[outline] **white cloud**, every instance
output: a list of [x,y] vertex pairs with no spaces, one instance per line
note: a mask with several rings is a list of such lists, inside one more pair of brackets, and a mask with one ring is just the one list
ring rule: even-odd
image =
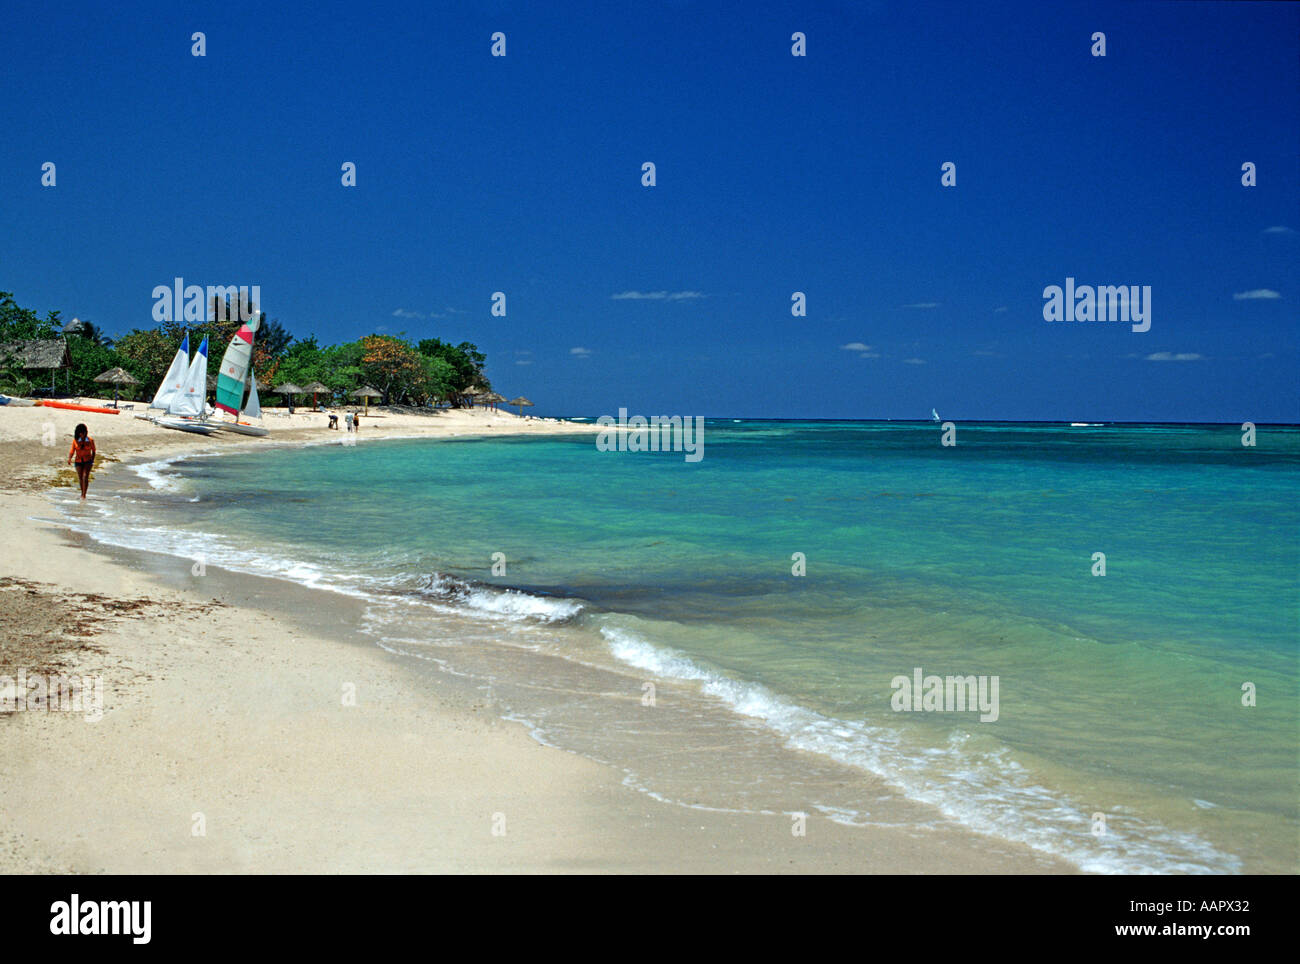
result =
[[924,302],[922,303],[915,303],[902,305],[899,307],[906,309],[932,309],[938,307],[941,303],[933,302]]
[[859,355],[860,358],[868,358],[873,359],[882,357],[879,353],[871,352],[866,352]]
[[1202,360],[1203,356],[1197,353],[1174,353],[1166,351],[1147,355],[1144,360],[1161,362],[1166,361],[1176,361],[1181,362]]
[[634,290],[630,290],[611,295],[611,300],[655,300],[660,301],[664,300],[675,301],[696,299],[707,297],[703,292],[690,290],[674,292],[664,291],[643,292]]
[[921,365],[926,364],[926,360],[919,358],[909,358],[904,360],[904,363],[908,364],[917,365]]
[[851,342],[840,346],[842,350],[862,352],[868,352],[872,350],[872,346],[859,342]]
[[1233,299],[1237,301],[1248,300],[1273,300],[1280,299],[1281,295],[1277,292],[1269,289],[1254,289],[1243,292],[1238,292],[1233,294]]
[[532,359],[525,359],[516,360],[515,364],[519,366],[527,366],[533,363]]
[[592,354],[591,350],[584,347],[574,347],[570,349],[570,355],[578,357],[586,357]]
[[423,319],[425,316],[421,313],[400,308],[395,310],[392,314],[393,317],[408,319]]
[[994,309],[994,313],[1003,313],[1009,310],[1007,306],[1000,306]]
[[1265,229],[1263,233],[1268,234],[1292,234],[1296,232],[1293,229],[1287,226],[1271,226]]

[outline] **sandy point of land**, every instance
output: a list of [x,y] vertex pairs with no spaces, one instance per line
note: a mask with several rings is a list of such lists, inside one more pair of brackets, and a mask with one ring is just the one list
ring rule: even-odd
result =
[[[702,812],[659,801],[624,786],[624,773],[537,742],[474,695],[434,697],[406,665],[374,647],[311,630],[254,604],[167,586],[128,555],[116,559],[86,549],[55,524],[47,487],[59,479],[74,424],[85,420],[103,455],[116,459],[267,442],[258,439],[187,436],[123,416],[0,406],[0,496],[7,512],[0,530],[0,689],[19,672],[101,680],[101,713],[38,708],[0,713],[0,871],[97,873],[570,872],[1039,872],[1071,869],[1021,848],[962,832],[845,827],[812,813],[803,836],[793,834],[791,816]],[[590,428],[477,412],[418,415],[379,411],[362,420],[361,436],[586,431]],[[313,441],[326,436],[323,414],[265,419],[276,441]]]
[[[592,424],[526,416],[483,408],[428,411],[406,408],[371,407],[368,412],[356,407],[296,411],[292,416],[282,409],[267,409],[260,425],[271,433],[262,439],[226,432],[203,436],[164,428],[135,416],[144,412],[144,403],[136,403],[134,409],[121,409],[119,415],[10,404],[0,406],[0,486],[33,490],[44,489],[65,463],[76,424],[85,423],[102,458],[96,464],[96,473],[109,469],[113,463],[147,455],[160,456],[221,450],[233,446],[265,446],[276,443],[301,443],[339,441],[348,437],[343,415],[354,410],[360,414],[360,428],[354,437],[358,443],[382,438],[405,437],[447,438],[480,435],[527,435],[589,433],[597,430]],[[79,404],[106,406],[112,402],[101,399],[72,399]],[[330,412],[339,415],[338,430],[330,430],[327,426]],[[61,482],[69,485],[66,473]]]

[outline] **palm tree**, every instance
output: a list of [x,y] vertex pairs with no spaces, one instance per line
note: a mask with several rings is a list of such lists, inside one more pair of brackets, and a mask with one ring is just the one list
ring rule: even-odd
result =
[[94,344],[109,348],[113,346],[113,339],[107,336],[91,321],[75,318],[62,328],[62,335],[80,337]]

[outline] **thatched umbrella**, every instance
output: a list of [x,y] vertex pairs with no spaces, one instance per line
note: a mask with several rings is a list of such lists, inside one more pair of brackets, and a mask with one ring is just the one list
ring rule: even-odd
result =
[[114,407],[118,406],[118,394],[120,386],[139,384],[138,380],[133,377],[121,367],[115,367],[94,378],[95,382],[114,384]]
[[483,395],[485,390],[477,386],[476,385],[458,392],[463,397],[468,397],[472,405],[476,400],[475,396]]
[[292,407],[292,396],[303,393],[303,389],[292,383],[284,383],[275,387],[272,391],[283,396],[288,396],[287,403],[290,408]]
[[327,386],[318,381],[314,381],[309,383],[302,388],[303,393],[313,393],[313,410],[318,410],[317,394],[321,392],[327,392],[332,395],[333,390]]
[[365,414],[368,414],[368,402],[370,398],[383,398],[382,393],[368,386],[366,386],[351,393],[351,397],[358,398],[363,398],[365,401]]
[[519,408],[518,414],[522,417],[522,406],[532,407],[534,404],[525,397],[521,396],[511,400],[506,404],[515,405]]
[[493,391],[484,396],[484,401],[491,405],[494,411],[498,404],[506,401],[503,396]]

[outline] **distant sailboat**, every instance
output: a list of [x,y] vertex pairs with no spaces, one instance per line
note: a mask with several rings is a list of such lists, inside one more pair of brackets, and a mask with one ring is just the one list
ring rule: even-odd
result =
[[941,421],[940,417],[937,412],[933,407],[932,410],[932,420],[936,422]]

